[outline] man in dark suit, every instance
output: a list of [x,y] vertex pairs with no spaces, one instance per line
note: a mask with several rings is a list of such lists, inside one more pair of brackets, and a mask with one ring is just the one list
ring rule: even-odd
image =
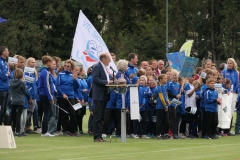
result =
[[103,140],[102,135],[102,123],[104,116],[106,106],[108,99],[108,89],[106,86],[107,84],[112,83],[112,80],[109,79],[109,75],[108,75],[106,67],[109,65],[111,59],[110,58],[110,54],[108,53],[102,53],[100,56],[100,61],[96,64],[94,66],[92,72],[92,97],[94,104],[95,108],[94,112],[94,116],[92,124],[93,124],[94,142],[106,142],[106,140]]

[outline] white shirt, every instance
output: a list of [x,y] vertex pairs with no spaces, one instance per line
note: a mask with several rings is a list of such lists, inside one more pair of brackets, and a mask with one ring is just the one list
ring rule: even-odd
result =
[[102,65],[104,69],[107,79],[108,83],[109,81],[109,76],[106,69],[108,68],[100,61],[100,62]]
[[192,84],[188,83],[190,87],[190,89],[186,91],[185,92],[185,108],[189,107],[189,106],[197,108],[195,107],[197,107],[196,104],[196,93],[194,92],[191,97],[188,97],[188,95],[194,88],[194,86]]

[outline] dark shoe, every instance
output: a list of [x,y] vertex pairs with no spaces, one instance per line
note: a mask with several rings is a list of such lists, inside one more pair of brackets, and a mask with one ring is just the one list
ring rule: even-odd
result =
[[24,133],[26,132],[23,132],[19,135],[23,136],[27,136],[28,135]]
[[15,132],[14,137],[21,137],[21,134],[20,133],[16,133]]
[[36,132],[35,132],[30,129],[29,129],[25,131],[25,133],[30,134],[36,134]]
[[193,135],[190,135],[185,138],[191,138],[192,139],[197,138],[197,137]]
[[214,139],[218,139],[218,137],[219,136],[215,135],[210,138]]
[[100,139],[104,142],[109,142],[109,141],[102,139]]
[[62,135],[63,136],[68,136],[69,135],[67,131],[64,131]]
[[95,139],[94,142],[105,142],[101,139]]

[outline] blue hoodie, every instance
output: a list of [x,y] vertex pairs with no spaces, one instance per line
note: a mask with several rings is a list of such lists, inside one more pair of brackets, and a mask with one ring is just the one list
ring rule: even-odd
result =
[[32,73],[24,72],[25,75],[30,77],[34,78],[34,82],[33,83],[27,82],[25,82],[28,90],[29,90],[31,98],[34,100],[38,97],[38,93],[37,84],[36,78],[34,74],[35,73]]
[[107,103],[106,109],[107,108],[112,109],[116,109],[118,98],[118,96],[119,92],[118,94],[119,88],[115,89],[117,90],[111,90],[110,93],[110,98],[108,102]]
[[117,74],[116,75],[116,79],[118,79],[122,77],[123,75],[123,77],[126,81],[126,84],[131,84],[129,77],[125,75],[125,74],[122,70],[118,70]]
[[[146,101],[145,92],[147,91],[145,87],[146,86],[141,86],[141,84],[138,88],[139,99],[139,103],[140,111],[145,111],[146,109],[146,103],[147,105]],[[148,87],[149,91],[150,91],[150,90]]]
[[[86,81],[87,82],[89,91],[91,90],[92,84],[92,76],[90,72]],[[94,108],[94,106],[92,98],[88,96],[88,102],[91,102],[92,106],[91,106],[93,110]]]
[[45,67],[46,66],[42,66],[39,68],[40,74],[39,72],[38,85],[39,93],[40,97],[41,95],[43,96],[47,96],[49,101],[53,100],[53,94],[52,96],[53,88],[54,88],[52,79],[49,72],[49,68]]
[[180,105],[178,105],[176,109],[177,113],[180,113],[181,115],[185,115],[185,93],[183,92],[182,91],[181,96],[179,100],[182,102]]
[[0,91],[8,91],[9,89],[9,82],[8,84],[9,77],[6,75],[9,70],[8,67],[8,65],[5,59],[0,56]]
[[[179,83],[177,82],[170,81],[168,84],[167,90],[168,92],[169,101],[171,101],[175,98],[176,100],[176,96],[179,94],[180,90],[180,86],[181,87]],[[171,104],[171,105],[168,106],[170,107],[176,107],[176,105],[175,104]]]
[[[88,96],[90,89],[89,91],[89,87],[85,79],[81,78],[78,78],[77,80],[79,84],[80,88],[79,86],[79,91],[80,91],[83,97],[84,101],[84,103],[88,102]],[[87,92],[83,92],[84,89],[87,89]]]
[[58,93],[57,92],[57,97],[61,97],[62,98],[64,94],[68,96],[68,98],[74,98],[78,97],[74,91],[74,89],[79,89],[79,85],[76,79],[75,81],[72,76],[72,72],[65,71],[61,71],[60,73],[59,71],[56,81],[56,86]]
[[164,109],[165,106],[164,105],[160,99],[159,94],[159,93],[163,93],[162,94],[164,98],[164,100],[166,104],[166,106],[168,106],[167,95],[167,90],[166,85],[159,85],[158,84],[157,89],[155,92],[155,96],[157,97],[157,101],[156,110],[160,109]]
[[224,78],[230,79],[232,82],[232,87],[231,87],[236,94],[237,91],[239,80],[238,72],[234,70],[230,69],[226,69],[228,70],[224,70],[220,73],[222,74]]
[[204,94],[204,99],[206,103],[205,110],[205,111],[212,112],[217,112],[218,110],[218,102],[217,104],[218,92],[214,89],[212,89],[208,88]]
[[200,95],[200,104],[201,108],[205,108],[206,103],[204,98],[205,90],[206,92],[207,88],[210,88],[205,84],[203,84],[201,88]]
[[132,65],[128,64],[128,67],[125,73],[125,74],[129,79],[130,77],[130,75],[133,74],[137,74],[138,70],[135,66],[130,66]]
[[237,90],[237,94],[238,94],[236,108],[238,110],[240,110],[240,85]]

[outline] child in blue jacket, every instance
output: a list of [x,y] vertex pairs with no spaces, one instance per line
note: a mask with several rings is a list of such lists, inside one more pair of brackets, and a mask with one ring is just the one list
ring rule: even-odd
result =
[[240,86],[238,86],[237,93],[238,94],[236,106],[237,111],[236,112],[236,116],[235,131],[235,135],[240,135]]
[[157,97],[156,114],[157,117],[156,128],[157,139],[168,139],[169,119],[168,110],[168,106],[170,103],[167,96],[167,89],[165,84],[167,83],[167,75],[163,74],[162,74],[158,77],[159,85],[158,84],[157,89],[155,92],[155,96]]
[[215,79],[211,78],[209,78],[206,83],[207,83],[208,87],[209,87],[204,94],[204,99],[206,103],[205,110],[206,123],[206,127],[207,139],[216,139],[218,138],[216,134],[216,130],[218,123],[218,104],[221,104],[221,100],[222,99],[218,98],[218,93],[214,88],[215,83]]

